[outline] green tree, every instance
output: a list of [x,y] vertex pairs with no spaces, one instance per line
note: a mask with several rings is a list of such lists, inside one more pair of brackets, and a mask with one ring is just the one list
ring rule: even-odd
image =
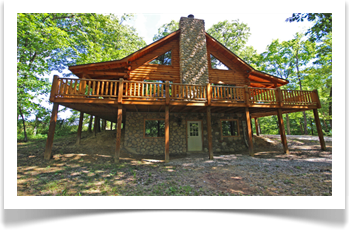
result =
[[321,40],[321,38],[331,33],[332,33],[332,14],[330,13],[293,13],[291,17],[286,19],[287,22],[303,22],[305,19],[309,21],[314,22],[314,25],[310,28],[308,30],[305,35],[310,35],[310,41],[317,41]]
[[164,24],[158,29],[158,33],[153,37],[153,41],[156,41],[162,38],[179,29],[179,23],[174,20],[173,19],[170,23]]
[[207,30],[208,35],[209,34],[222,44],[233,52],[239,55],[242,50],[247,42],[248,39],[251,34],[250,32],[250,28],[246,24],[242,23],[237,19],[238,20],[233,20],[230,22],[227,20],[218,23],[213,25],[212,27]]
[[[119,59],[137,50],[145,45],[145,42],[138,36],[133,28],[121,24],[131,16],[124,14],[120,19],[113,15],[89,14],[57,13],[53,14],[44,13],[24,14],[22,13],[17,15],[17,111],[18,115],[22,120],[24,136],[24,140],[27,141],[27,136],[25,122],[42,107],[43,100],[40,96],[49,94],[50,88],[49,79],[41,78],[55,70],[61,73],[67,68],[67,65],[82,64],[99,61],[109,61],[115,59]],[[63,76],[68,76],[71,74],[63,74]]]

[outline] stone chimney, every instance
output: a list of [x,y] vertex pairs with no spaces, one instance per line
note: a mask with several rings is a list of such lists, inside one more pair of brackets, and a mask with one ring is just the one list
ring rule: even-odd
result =
[[185,84],[204,84],[209,83],[208,70],[207,50],[206,45],[206,41],[204,20],[198,19],[194,19],[194,15],[190,15],[187,17],[181,17],[179,25],[181,31],[180,32],[180,74],[181,82]]

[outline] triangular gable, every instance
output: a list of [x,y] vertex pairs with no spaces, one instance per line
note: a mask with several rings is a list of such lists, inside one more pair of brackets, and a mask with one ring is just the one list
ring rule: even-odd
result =
[[[139,50],[122,59],[118,60],[103,62],[87,64],[71,66],[69,66],[69,70],[78,76],[83,72],[90,71],[99,71],[116,70],[119,68],[121,69],[126,67],[132,65],[132,62],[143,57],[166,44],[179,37],[180,30],[178,30],[158,40]],[[142,64],[150,60],[147,60],[136,63],[132,68],[136,68]]]
[[[221,56],[224,64],[231,69],[238,69],[241,71],[245,72],[247,77],[250,81],[250,86],[255,87],[268,87],[272,88],[277,87],[284,85],[288,83],[288,81],[278,77],[256,70],[232,52],[222,44],[207,33],[206,34],[206,38],[207,46],[215,47],[214,48],[215,53],[211,53],[216,57]],[[224,60],[228,60],[225,63]]]

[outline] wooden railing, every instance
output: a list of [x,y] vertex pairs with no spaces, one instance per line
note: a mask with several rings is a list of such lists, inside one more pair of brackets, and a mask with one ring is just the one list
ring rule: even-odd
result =
[[165,99],[166,92],[165,89],[165,83],[153,82],[146,82],[128,81],[124,81],[124,90],[123,97],[129,99],[157,99],[157,100],[161,99]]
[[277,89],[256,88],[248,88],[249,102],[252,104],[277,104],[279,101],[278,96]]
[[244,87],[226,86],[218,86],[214,85],[216,86],[211,86],[212,90],[212,100],[215,101],[223,101],[236,103],[239,102],[245,102],[245,91]]
[[283,103],[286,105],[310,105],[317,104],[317,92],[315,95],[314,91],[307,91],[301,90],[303,91],[297,90],[281,90],[283,99]]
[[117,100],[118,104],[125,100],[147,100],[166,101],[166,105],[173,101],[191,101],[204,102],[211,106],[211,102],[216,103],[241,103],[247,106],[254,105],[269,105],[292,106],[302,106],[315,105],[320,106],[317,91],[281,90],[280,88],[274,89],[241,87],[218,85],[192,85],[176,83],[125,81],[123,79],[117,80],[76,79],[68,78],[59,78],[55,76],[52,86],[50,101],[52,101],[56,98],[78,98],[101,99],[106,99]]
[[193,85],[176,83],[172,83],[171,85],[170,83],[170,98],[173,100],[189,100],[206,101],[207,99],[207,86],[205,85]]
[[78,97],[83,98],[116,98],[118,94],[117,95],[118,87],[118,81],[114,80],[100,80],[76,79],[62,78],[58,78],[57,85],[57,97],[70,98],[74,98]]

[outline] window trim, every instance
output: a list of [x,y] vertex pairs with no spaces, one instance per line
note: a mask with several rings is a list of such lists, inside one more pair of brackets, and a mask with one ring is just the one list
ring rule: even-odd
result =
[[145,133],[146,129],[146,121],[149,120],[166,120],[162,118],[161,119],[157,119],[151,118],[153,119],[144,118],[144,122],[143,137],[145,139],[152,139],[161,138],[165,138],[165,136],[161,137],[146,137]]
[[[227,137],[239,137],[240,135],[239,119],[220,119],[220,128],[221,136],[222,138]],[[223,136],[223,134],[222,121],[236,121],[237,125],[237,135]]]

